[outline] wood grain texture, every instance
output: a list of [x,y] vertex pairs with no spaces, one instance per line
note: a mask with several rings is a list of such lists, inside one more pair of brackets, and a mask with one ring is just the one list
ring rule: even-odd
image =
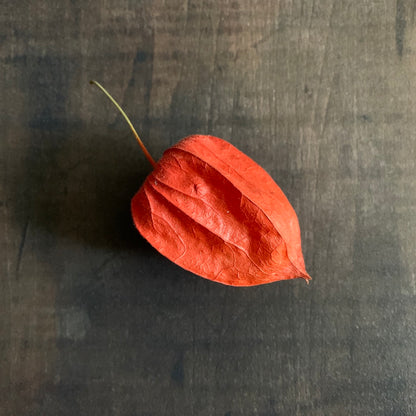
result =
[[[39,0],[0,3],[0,119],[2,128],[0,159],[0,261],[0,415],[309,415],[414,415],[416,411],[416,219],[416,51],[415,2],[410,0],[337,1],[333,0],[228,1]],[[150,169],[123,120],[100,94],[87,84],[92,77],[103,83],[123,105],[155,158],[179,139],[194,132],[224,137],[263,166],[283,189],[299,215],[306,266],[314,279],[309,286],[299,280],[245,289],[226,287],[195,277],[161,257],[135,231],[129,213],[130,200]]]

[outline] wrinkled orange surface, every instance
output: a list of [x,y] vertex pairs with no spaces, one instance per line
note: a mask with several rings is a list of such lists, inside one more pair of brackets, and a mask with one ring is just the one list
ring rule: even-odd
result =
[[264,169],[229,143],[213,136],[193,135],[182,140],[174,146],[168,149],[132,200],[131,206],[134,223],[141,234],[162,254],[180,266],[202,277],[228,285],[239,286],[251,286],[300,277],[310,279],[306,271],[302,254],[299,224],[296,214],[283,192]]

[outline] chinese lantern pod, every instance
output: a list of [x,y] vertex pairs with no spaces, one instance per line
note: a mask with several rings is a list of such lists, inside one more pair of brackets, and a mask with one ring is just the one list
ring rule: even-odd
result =
[[166,151],[133,199],[131,205],[133,220],[139,232],[162,254],[178,265],[200,276],[223,284],[237,286],[251,286],[301,277],[309,281],[310,277],[306,272],[302,254],[299,224],[296,214],[283,192],[264,169],[229,143],[219,138],[205,135],[191,135]]

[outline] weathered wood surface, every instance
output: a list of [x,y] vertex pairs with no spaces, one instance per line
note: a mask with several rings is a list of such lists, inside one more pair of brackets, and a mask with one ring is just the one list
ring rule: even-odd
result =
[[[0,415],[396,415],[416,415],[416,218],[416,34],[414,1],[259,0],[213,1],[42,0],[0,3],[1,234],[0,328]],[[90,77],[101,81],[121,101],[155,157],[181,137],[201,131],[225,138],[263,165],[280,185],[299,214],[306,265],[314,279],[309,286],[300,280],[244,289],[226,287],[192,276],[159,255],[134,230],[129,214],[129,202],[150,168],[120,116],[100,93],[87,84]]]

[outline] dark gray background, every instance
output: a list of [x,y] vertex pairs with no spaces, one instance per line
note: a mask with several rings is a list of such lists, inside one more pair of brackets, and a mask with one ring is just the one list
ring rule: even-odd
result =
[[[414,1],[261,0],[47,1],[0,1],[1,230],[0,234],[1,290],[0,415],[230,415],[416,415],[416,279],[415,275],[416,197],[416,26]],[[280,185],[299,214],[306,265],[314,280],[308,287],[302,279],[251,288],[230,288],[198,278],[174,265],[151,248],[134,229],[129,212],[129,201],[151,169],[121,117],[99,91],[88,84],[90,77],[102,82],[115,96],[130,115],[151,153],[157,158],[172,144],[190,133],[208,133],[227,139],[263,166]]]

